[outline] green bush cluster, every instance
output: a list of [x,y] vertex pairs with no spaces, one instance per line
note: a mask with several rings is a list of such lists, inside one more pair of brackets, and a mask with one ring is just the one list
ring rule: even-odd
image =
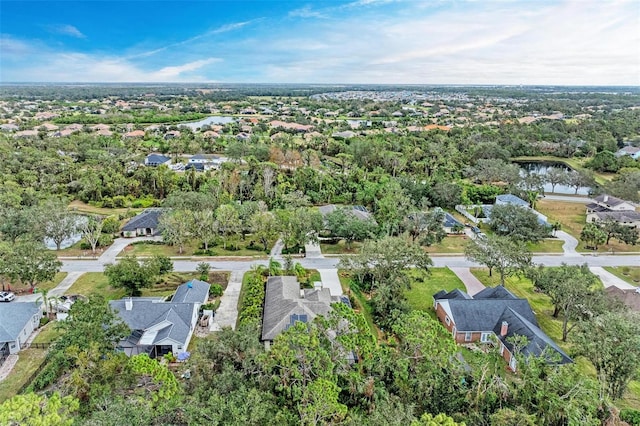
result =
[[620,419],[628,423],[632,426],[640,426],[640,410],[632,409],[623,409],[620,413]]
[[211,284],[209,292],[212,297],[218,297],[222,296],[223,292],[222,286],[218,284],[214,283],[215,284]]
[[239,325],[249,324],[261,318],[265,295],[265,282],[262,276],[256,273],[249,273],[244,290],[244,296],[242,300],[242,305],[240,309],[239,320]]

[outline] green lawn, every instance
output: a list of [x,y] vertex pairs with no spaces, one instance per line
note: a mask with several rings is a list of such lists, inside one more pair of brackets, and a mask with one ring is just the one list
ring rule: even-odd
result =
[[554,239],[544,239],[537,243],[527,243],[527,247],[531,252],[536,253],[562,253],[563,251],[562,247],[564,243],[562,240]]
[[26,349],[19,352],[19,358],[16,364],[5,380],[0,383],[0,403],[16,395],[29,379],[33,373],[37,370],[44,361],[46,354],[46,350],[40,349]]
[[111,216],[113,215],[117,217],[121,214],[125,214],[128,212],[132,212],[136,213],[140,212],[144,210],[143,208],[105,208],[97,207],[75,200],[69,204],[69,209],[80,212],[94,214],[104,216]]
[[334,244],[323,242],[320,243],[320,247],[323,254],[335,255],[348,254],[353,254],[358,253],[360,248],[362,247],[362,243],[358,242],[352,242],[351,248],[347,248],[345,240],[340,240],[338,243]]
[[56,329],[56,321],[52,321],[41,327],[39,334],[35,338],[33,342],[36,343],[48,343],[52,342],[61,335],[60,331]]
[[[183,247],[183,254],[179,253],[178,247],[161,244],[133,244],[125,248],[118,256],[128,255],[145,256],[163,255],[171,257],[178,256],[193,256],[195,252],[200,248],[200,241],[191,241]],[[241,256],[265,257],[269,254],[259,249],[247,248],[250,243],[249,236],[247,240],[238,244],[238,250],[234,250],[224,249],[222,243],[218,245],[209,248],[211,254],[203,256],[226,256],[228,257]],[[227,248],[231,247],[230,242],[227,246]]]
[[640,266],[633,267],[604,267],[604,269],[613,274],[619,278],[635,286],[640,286]]
[[[125,289],[114,289],[109,285],[107,277],[102,272],[87,272],[80,276],[80,277],[65,294],[81,294],[87,296],[94,294],[99,294],[103,296],[108,300],[119,299],[127,295]],[[142,290],[142,296],[147,297],[164,297],[172,294],[179,285],[192,279],[199,279],[199,274],[195,272],[190,273],[171,273],[165,276],[161,282],[151,287]],[[220,284],[225,289],[228,282],[228,273],[215,271],[210,273],[208,282]]]
[[465,235],[447,235],[441,242],[428,247],[426,247],[426,251],[431,254],[442,254],[463,253],[468,242],[469,242],[469,238]]
[[68,273],[66,272],[60,272],[55,275],[55,276],[53,280],[41,283],[37,285],[37,289],[42,290],[50,290],[54,288],[66,277]]
[[409,304],[412,309],[421,310],[436,314],[433,310],[433,295],[441,290],[451,291],[457,288],[466,291],[465,287],[461,280],[448,268],[431,268],[429,274],[425,274],[423,271],[411,270],[412,280],[411,289],[406,292],[406,296]]

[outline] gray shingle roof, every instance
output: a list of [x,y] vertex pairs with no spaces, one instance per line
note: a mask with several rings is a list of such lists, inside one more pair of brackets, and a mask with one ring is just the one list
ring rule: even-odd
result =
[[160,154],[149,154],[146,158],[147,163],[156,164],[162,164],[171,160],[171,158]]
[[495,326],[499,321],[505,309],[511,308],[518,312],[530,322],[537,326],[537,321],[533,313],[527,300],[523,299],[450,299],[448,301],[457,330],[461,332],[468,331],[486,331],[493,330]]
[[[520,350],[525,356],[532,355],[537,357],[542,355],[545,349],[549,348],[559,356],[559,361],[552,358],[548,359],[554,363],[563,364],[572,362],[571,358],[550,338],[537,326],[529,321],[513,309],[507,308],[496,325],[493,330],[496,335],[509,350],[513,351],[513,346],[507,339],[515,335],[526,336],[529,344]],[[508,322],[507,334],[504,336],[500,336],[500,332],[502,321]],[[553,357],[553,353],[548,355]]]
[[517,297],[503,286],[498,286],[494,287],[488,287],[477,293],[473,297],[473,299],[518,299]]
[[435,300],[442,299],[472,299],[472,297],[465,292],[459,289],[454,289],[453,291],[447,292],[443,290],[440,291],[434,295],[433,296]]
[[339,297],[331,297],[329,288],[315,289],[305,289],[303,298],[300,292],[300,286],[296,278],[291,276],[279,276],[275,277],[269,277],[266,286],[262,328],[262,340],[274,340],[276,336],[289,327],[296,319],[305,322],[310,322],[318,315],[326,315],[331,311],[330,303],[340,302]]
[[159,208],[148,208],[136,216],[126,223],[122,229],[122,231],[134,231],[138,229],[148,228],[153,229],[157,229],[159,222],[159,218],[163,211],[163,209]]
[[594,200],[599,203],[607,205],[613,207],[626,202],[625,200],[609,195],[605,194],[602,194],[595,197]]
[[611,211],[597,212],[593,214],[599,219],[604,220],[611,219],[621,223],[628,222],[640,221],[640,212],[634,211],[628,210],[630,211]]
[[191,320],[195,306],[193,303],[185,303],[159,302],[146,299],[142,299],[132,298],[133,304],[131,311],[126,309],[126,299],[114,300],[109,302],[110,306],[133,332],[140,330],[144,331],[165,323],[165,327],[159,328],[152,344],[155,344],[165,338],[169,338],[177,342],[185,343],[190,331],[191,325]]
[[172,302],[177,303],[204,303],[208,300],[210,285],[206,282],[194,279],[179,286],[176,291],[172,299]]
[[528,202],[514,195],[510,194],[506,194],[502,195],[498,195],[496,198],[496,204],[512,204],[526,207],[530,206]]
[[18,337],[20,333],[35,314],[37,314],[41,308],[41,305],[33,302],[12,302],[8,303],[0,303],[0,342],[4,342],[15,341]]

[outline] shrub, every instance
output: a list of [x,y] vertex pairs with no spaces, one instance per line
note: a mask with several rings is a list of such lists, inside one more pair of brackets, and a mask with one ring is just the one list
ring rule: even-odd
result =
[[630,409],[623,409],[620,413],[620,419],[628,423],[633,426],[640,426],[640,410]]
[[103,222],[103,225],[102,232],[106,234],[113,234],[118,232],[120,228],[120,223],[117,217],[113,216],[108,216],[110,217],[105,218]]
[[214,297],[218,297],[222,296],[223,292],[222,286],[218,284],[215,283],[210,286],[210,290],[209,291],[210,295]]
[[44,317],[40,318],[40,326],[43,326],[47,324],[50,320],[47,316],[42,316]]
[[265,283],[262,276],[251,272],[247,279],[239,315],[239,324],[241,325],[251,323],[261,320],[265,294]]
[[98,240],[98,247],[105,247],[109,246],[113,243],[114,239],[112,235],[110,234],[101,234]]

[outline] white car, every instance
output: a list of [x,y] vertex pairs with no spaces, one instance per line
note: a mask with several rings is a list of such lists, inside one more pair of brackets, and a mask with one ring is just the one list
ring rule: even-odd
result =
[[0,302],[9,302],[14,300],[15,298],[15,297],[14,293],[10,292],[0,292]]

